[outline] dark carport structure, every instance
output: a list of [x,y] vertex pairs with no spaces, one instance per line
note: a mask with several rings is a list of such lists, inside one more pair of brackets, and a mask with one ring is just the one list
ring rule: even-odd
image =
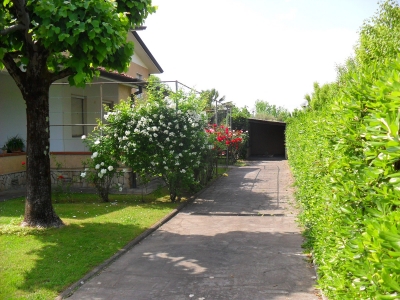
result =
[[254,157],[276,157],[285,158],[285,134],[286,124],[285,122],[261,120],[249,118],[249,156]]

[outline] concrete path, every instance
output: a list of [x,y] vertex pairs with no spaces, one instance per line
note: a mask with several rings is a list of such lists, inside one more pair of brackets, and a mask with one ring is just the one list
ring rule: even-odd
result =
[[291,179],[287,161],[257,161],[249,162],[249,166],[229,169],[229,176],[220,178],[202,192],[194,202],[188,205],[173,218],[140,243],[132,248],[99,274],[83,284],[69,299],[105,299],[109,300],[130,299],[149,299],[166,300],[195,299],[199,300],[234,299],[242,300],[247,299],[294,299],[298,300],[319,299],[318,292],[315,288],[315,273],[312,265],[307,262],[301,247],[303,240],[295,221],[296,210],[288,204],[292,200]]

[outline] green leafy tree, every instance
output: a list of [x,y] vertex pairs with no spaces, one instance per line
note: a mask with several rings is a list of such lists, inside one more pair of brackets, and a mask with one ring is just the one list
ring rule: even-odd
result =
[[259,119],[268,120],[285,121],[289,116],[290,118],[290,113],[287,109],[283,107],[270,104],[268,101],[258,100],[255,103],[255,117]]
[[359,65],[370,66],[374,64],[381,65],[387,60],[395,59],[399,53],[400,43],[400,7],[397,1],[391,0],[386,0],[388,1],[381,2],[378,11],[373,17],[366,21],[364,23],[360,30],[360,35],[357,47],[356,48],[356,60]]
[[26,104],[27,126],[27,193],[23,226],[58,227],[64,224],[56,214],[51,203],[50,163],[49,152],[49,88],[54,81],[67,77],[71,85],[82,86],[98,74],[96,68],[101,66],[109,70],[124,71],[128,66],[133,50],[133,44],[126,41],[127,34],[130,29],[140,25],[149,14],[155,12],[155,7],[151,6],[151,0],[118,0],[114,1],[76,0],[65,1],[59,0],[28,1],[24,0],[6,0],[1,2],[0,17],[0,68],[5,67],[16,83]]
[[216,89],[212,88],[214,89],[202,91],[202,95],[206,100],[206,109],[210,111],[214,109],[214,117],[212,121],[212,123],[218,123],[218,105],[221,105],[225,100],[225,96],[219,97],[219,93]]
[[305,95],[305,100],[307,100],[308,104],[309,107],[314,110],[321,110],[325,105],[330,104],[330,102],[334,97],[337,92],[338,88],[338,87],[337,83],[331,83],[320,86],[318,82],[314,82],[314,90],[310,97],[309,93]]
[[235,107],[237,106],[232,106],[231,110],[232,116],[232,127],[231,129],[235,130],[239,130],[248,131],[248,120],[251,116],[250,112],[246,106],[241,108]]

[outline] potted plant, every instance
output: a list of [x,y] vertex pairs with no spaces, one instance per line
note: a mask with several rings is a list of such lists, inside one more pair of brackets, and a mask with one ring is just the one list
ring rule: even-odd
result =
[[24,141],[19,135],[15,135],[15,136],[8,138],[4,146],[6,147],[8,152],[21,152],[23,149],[25,145]]

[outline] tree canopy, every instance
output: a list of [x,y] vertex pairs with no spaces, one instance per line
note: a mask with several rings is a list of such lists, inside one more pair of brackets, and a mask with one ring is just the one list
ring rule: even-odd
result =
[[124,71],[129,64],[130,58],[133,53],[133,44],[126,41],[127,33],[130,29],[140,25],[149,13],[155,12],[155,7],[151,6],[151,0],[136,1],[120,0],[116,1],[78,0],[65,1],[61,0],[26,1],[22,0],[4,0],[0,13],[0,68],[5,65],[10,74],[16,79],[15,73],[22,77],[21,65],[26,65],[26,71],[34,71],[29,67],[34,61],[32,55],[42,54],[43,58],[40,68],[51,82],[69,75],[69,83],[76,85],[80,85],[91,80],[96,73],[96,68],[101,67],[112,70]]
[[62,226],[62,222],[54,211],[51,202],[49,123],[49,86],[55,81],[68,76],[71,85],[82,86],[98,74],[98,67],[110,70],[124,71],[129,65],[133,51],[133,44],[127,41],[127,35],[130,30],[142,24],[146,17],[157,9],[151,5],[151,0],[40,0],[3,0],[0,5],[0,68],[5,67],[16,83],[26,104],[27,124],[27,157],[26,166],[27,193],[23,225],[43,227]]
[[278,106],[271,104],[268,101],[258,100],[255,103],[255,117],[259,119],[268,120],[284,121],[285,120],[290,116],[290,112],[285,108],[280,106]]

